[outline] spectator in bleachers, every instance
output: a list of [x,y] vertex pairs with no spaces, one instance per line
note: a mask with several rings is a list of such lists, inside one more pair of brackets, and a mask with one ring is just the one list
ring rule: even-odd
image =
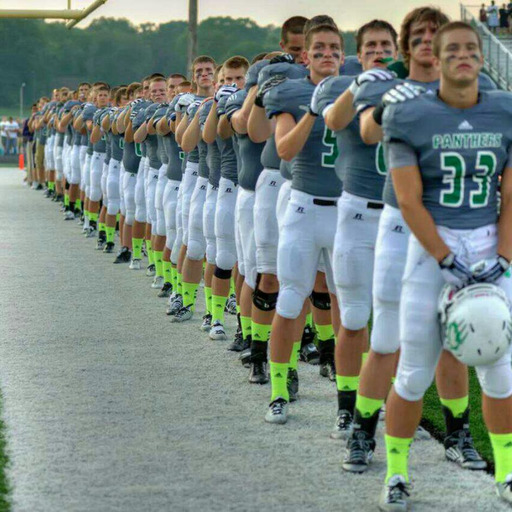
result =
[[495,0],[491,0],[491,4],[487,9],[488,21],[488,25],[489,29],[493,34],[497,34],[497,32],[499,25],[499,9],[495,4]]
[[503,36],[508,34],[510,30],[509,18],[510,12],[505,3],[503,3],[501,8],[499,10],[499,14],[500,28],[499,33]]
[[487,10],[485,4],[482,4],[479,13],[479,21],[487,26],[488,19],[487,16]]

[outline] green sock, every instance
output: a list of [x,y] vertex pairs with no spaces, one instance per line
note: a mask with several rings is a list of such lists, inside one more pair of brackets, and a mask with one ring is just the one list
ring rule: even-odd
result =
[[153,256],[152,245],[151,240],[147,239],[145,241],[146,250],[148,255],[148,263],[149,265],[154,264],[154,260]]
[[75,203],[75,211],[76,211],[80,212],[82,209],[82,204],[80,199],[77,199]]
[[182,282],[183,296],[183,307],[191,307],[193,311],[195,307],[196,293],[198,287],[198,283]]
[[412,438],[397,438],[386,434],[385,438],[387,457],[387,467],[386,484],[393,475],[401,475],[405,478],[406,482],[409,482],[408,469],[408,459],[410,446],[413,440]]
[[229,294],[231,295],[235,295],[236,293],[235,282],[233,277],[231,277],[230,280],[230,290]]
[[[245,340],[246,339],[252,335],[252,330],[251,317],[244,316],[240,315],[240,321],[242,329],[242,333]],[[265,340],[261,340],[259,341],[263,341]]]
[[288,363],[277,363],[270,361],[270,373],[272,394],[271,395],[271,402],[280,397],[288,401],[289,401],[289,395],[287,387]]
[[117,213],[116,216],[116,222],[119,222],[120,218],[120,213]]
[[86,218],[90,218],[90,213],[89,211],[84,209],[84,215]]
[[290,359],[289,365],[288,365],[290,369],[298,370],[297,369],[298,363],[299,353],[301,346],[301,341],[297,341],[299,342],[294,342]]
[[313,317],[311,312],[309,313],[307,313],[305,323],[306,326],[312,327],[313,325]]
[[171,275],[172,281],[173,291],[177,293],[178,289],[178,278],[177,271],[176,267],[171,264]]
[[106,232],[106,226],[104,222],[99,222],[98,227],[98,229],[101,233],[101,231]]
[[[265,342],[269,341],[270,334],[272,326],[271,324],[259,324],[252,321],[251,325],[252,335],[252,339],[256,341]],[[245,317],[241,317],[241,320]]]
[[156,276],[158,276],[163,277],[164,273],[163,272],[163,267],[162,263],[163,251],[158,251],[154,250],[153,253],[156,270]]
[[183,282],[182,273],[178,271],[177,274],[178,289],[178,293],[181,295],[183,295]]
[[64,204],[65,206],[69,206],[70,199],[69,198],[69,194],[66,193],[64,197]]
[[236,311],[237,315],[240,315],[240,307],[238,303],[236,305]]
[[143,239],[141,238],[132,238],[133,259],[138,259],[140,260],[142,256],[142,247]]
[[90,221],[96,222],[97,224],[98,218],[98,213],[89,212],[89,215]]
[[106,241],[109,242],[114,242],[115,232],[115,227],[112,227],[106,226]]
[[441,404],[450,410],[454,418],[461,418],[469,405],[469,398],[470,397],[466,396],[458,399],[446,399],[440,398]]
[[54,189],[55,191],[55,182],[49,181],[48,184],[48,189],[53,191]]
[[220,296],[212,294],[211,302],[212,304],[212,312],[211,310],[212,318],[212,324],[217,321],[223,324],[224,322],[224,310],[226,303],[227,298],[224,296]]
[[365,363],[368,358],[369,354],[368,352],[364,352],[362,355],[362,361],[361,367],[362,369],[362,365],[363,367]]
[[206,313],[211,315],[212,307],[212,291],[211,287],[210,287],[205,284],[204,288],[204,292],[206,309]]
[[489,435],[493,449],[495,465],[495,480],[498,482],[505,482],[506,477],[512,472],[512,433],[504,434],[494,434],[489,432]]
[[357,393],[356,404],[356,408],[359,412],[363,418],[368,418],[374,415],[381,407],[384,402],[384,399],[374,399],[365,397]]
[[170,262],[168,261],[163,260],[162,262],[163,270],[164,282],[167,283],[172,284],[172,278],[173,280],[172,273],[172,266]]
[[329,340],[334,339],[334,332],[332,324],[328,324],[322,325],[316,324],[317,335],[318,337],[318,341],[321,342]]
[[354,376],[356,377],[351,376],[347,377],[347,376],[336,375],[336,383],[338,391],[357,391],[359,380],[359,376]]

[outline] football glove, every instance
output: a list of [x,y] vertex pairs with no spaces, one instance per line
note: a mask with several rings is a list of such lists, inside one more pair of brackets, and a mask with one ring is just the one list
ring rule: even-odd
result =
[[264,108],[263,99],[266,93],[273,88],[287,80],[286,76],[281,74],[277,74],[263,82],[259,88],[255,97],[255,105],[261,108]]
[[190,116],[193,112],[195,108],[201,105],[202,101],[200,100],[196,100],[187,107],[186,114]]
[[269,64],[285,63],[294,64],[295,60],[293,56],[287,53],[282,53],[284,54],[278,55],[276,56],[271,59],[270,58]]
[[214,97],[215,102],[218,103],[222,97],[230,96],[239,90],[237,86],[234,84],[230,84],[232,85],[224,85],[221,87],[219,89],[216,93]]
[[349,89],[352,94],[355,95],[359,87],[363,84],[368,82],[385,81],[390,81],[396,79],[396,73],[383,69],[376,68],[364,72],[358,75],[349,86]]
[[451,252],[439,262],[440,269],[445,282],[459,289],[473,281],[473,275],[471,270],[454,254]]
[[378,125],[382,125],[382,119],[385,107],[392,104],[402,103],[415,98],[427,91],[422,87],[404,82],[393,87],[384,94],[380,103],[375,108],[372,115],[374,120]]
[[334,76],[328,76],[318,83],[313,93],[310,104],[309,109],[309,113],[314,116],[318,116],[320,112],[318,110],[318,99],[319,95],[323,92],[325,85],[327,82],[334,78]]
[[510,267],[510,262],[502,256],[498,254],[493,258],[483,260],[474,264],[471,268],[473,279],[477,282],[494,283],[506,274]]
[[195,97],[194,94],[188,93],[184,93],[179,99],[176,104],[175,108],[176,112],[182,113],[186,111],[187,107],[195,101]]

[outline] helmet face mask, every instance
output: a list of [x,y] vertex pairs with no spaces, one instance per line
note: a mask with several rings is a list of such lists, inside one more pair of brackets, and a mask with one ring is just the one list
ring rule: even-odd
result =
[[443,344],[444,348],[450,352],[461,362],[469,366],[480,366],[492,364],[509,352],[512,341],[512,319],[510,309],[510,304],[503,290],[494,284],[481,283],[468,286],[458,291],[446,284],[441,293],[438,308]]

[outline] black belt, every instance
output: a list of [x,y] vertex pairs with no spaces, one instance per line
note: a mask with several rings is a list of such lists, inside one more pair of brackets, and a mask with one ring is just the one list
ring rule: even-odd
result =
[[384,205],[383,203],[380,203],[368,201],[367,204],[367,208],[372,209],[383,209]]
[[317,198],[313,199],[313,204],[321,206],[335,206],[337,205],[337,201],[330,200],[316,199]]

